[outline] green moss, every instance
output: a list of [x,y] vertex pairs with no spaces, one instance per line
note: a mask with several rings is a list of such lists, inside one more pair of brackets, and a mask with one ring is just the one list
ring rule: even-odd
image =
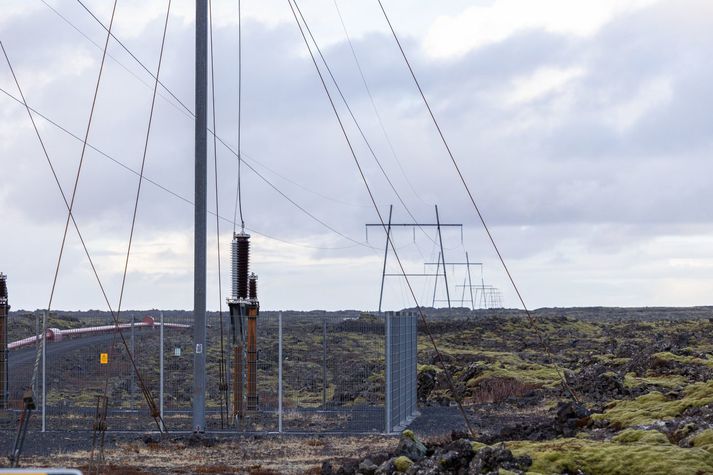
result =
[[474,452],[476,452],[483,448],[487,446],[488,445],[480,442],[471,442],[471,445]]
[[637,377],[635,373],[626,373],[624,380],[625,387],[633,388],[648,385],[655,385],[667,388],[676,388],[684,385],[687,383],[687,379],[683,376],[677,375],[655,376]]
[[699,447],[704,449],[710,452],[713,450],[713,429],[707,429],[697,434],[692,438],[691,442],[693,447]]
[[414,462],[406,456],[398,456],[394,461],[394,466],[398,472],[405,473],[411,466]]
[[460,354],[476,355],[487,359],[489,361],[479,361],[472,364],[481,368],[482,372],[467,382],[468,387],[477,386],[480,382],[494,377],[499,378],[511,378],[527,384],[552,387],[559,384],[559,378],[556,371],[553,366],[526,361],[516,354],[508,352],[480,351],[470,350],[465,353]]
[[623,365],[629,362],[631,358],[621,357],[616,357],[611,354],[607,354],[603,355],[595,355],[594,358],[597,361],[601,362],[619,366]]
[[615,401],[611,403],[603,414],[594,414],[593,419],[604,419],[622,428],[648,424],[658,420],[670,419],[679,415],[685,410],[691,407],[701,407],[713,402],[713,381],[704,383],[697,383],[686,386],[684,396],[680,399],[670,400],[660,392],[655,391],[639,397],[633,400]]
[[619,434],[612,438],[612,441],[622,444],[640,443],[655,444],[661,444],[666,445],[670,443],[667,437],[661,432],[654,430],[639,430],[630,429],[620,432]]
[[417,370],[419,373],[425,371],[430,371],[441,372],[442,370],[439,366],[427,364],[418,364],[417,366]]
[[534,442],[520,441],[505,444],[518,456],[529,454],[533,461],[530,472],[546,474],[569,472],[574,474],[578,470],[588,473],[620,475],[634,473],[645,473],[651,475],[676,475],[713,473],[713,454],[701,449],[685,449],[671,444],[637,442],[625,443],[592,441],[577,439],[560,439],[546,442]]
[[713,367],[713,360],[709,359],[704,359],[695,357],[678,355],[674,354],[670,352],[660,352],[662,353],[657,353],[651,356],[657,359],[667,361],[673,361],[678,362],[684,364],[692,364],[703,365]]

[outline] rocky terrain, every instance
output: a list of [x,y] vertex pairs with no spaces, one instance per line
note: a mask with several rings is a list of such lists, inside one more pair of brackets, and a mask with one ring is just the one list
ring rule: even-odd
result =
[[[107,451],[107,463],[132,468],[133,473],[209,473],[442,474],[630,474],[713,474],[713,309],[547,309],[535,312],[536,326],[520,312],[433,312],[428,325],[443,355],[445,369],[429,342],[422,324],[419,329],[418,399],[422,415],[399,437],[353,436],[226,438],[190,442],[178,435],[162,440],[138,437],[116,438]],[[47,441],[47,451],[33,455],[36,463],[86,464],[86,451],[64,449]],[[468,428],[454,403],[462,400],[472,432]],[[455,391],[449,386],[446,371],[451,375]]]

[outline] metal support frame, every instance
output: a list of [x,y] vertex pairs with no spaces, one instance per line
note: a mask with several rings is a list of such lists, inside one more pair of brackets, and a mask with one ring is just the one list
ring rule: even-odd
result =
[[380,292],[378,312],[382,312],[382,306],[384,286],[386,274],[386,268],[391,229],[391,223],[392,217],[393,205],[390,205],[388,222],[386,234],[386,239],[384,257],[383,267],[382,271],[381,288]]
[[[470,268],[470,264],[468,252],[466,251],[465,255],[466,257],[466,264],[468,279],[468,283],[470,292],[471,302],[471,308],[474,309],[474,300],[472,284]],[[482,263],[481,265],[481,270],[482,268]]]
[[482,304],[482,308],[497,308],[501,307],[501,298],[500,291],[496,286],[481,284],[467,284],[465,285],[456,285],[456,288],[470,288],[471,290],[475,289],[475,295],[474,300],[478,300]]
[[[446,274],[446,266],[462,266],[466,267],[468,284],[460,285],[456,285],[456,288],[464,288],[463,293],[465,292],[465,288],[470,288],[471,309],[475,309],[475,298],[472,291],[473,288],[479,288],[484,287],[484,283],[480,285],[473,285],[471,275],[470,268],[474,266],[479,266],[481,269],[481,281],[482,279],[482,273],[483,263],[477,262],[470,262],[468,254],[466,251],[466,262],[441,262],[439,254],[439,259],[436,263],[430,262],[424,263],[424,270],[428,266],[436,266],[436,272],[438,272],[442,264]],[[434,307],[436,302],[441,302],[444,300],[436,300],[435,295],[436,295],[434,287],[434,299],[433,297]],[[462,306],[465,300],[465,299],[462,296],[460,302]]]
[[450,295],[448,284],[447,276],[447,272],[445,272],[445,266],[446,258],[444,252],[442,237],[441,232],[441,226],[439,216],[438,207],[439,206],[435,205],[435,209],[439,241],[441,252],[441,257],[444,263],[444,278],[446,291],[448,302],[448,307],[451,308]]
[[[388,254],[388,250],[391,238],[391,232],[394,227],[409,227],[413,228],[415,234],[415,228],[437,228],[438,238],[442,256],[443,250],[443,245],[441,229],[447,227],[456,227],[460,228],[461,243],[463,240],[463,224],[459,223],[441,223],[439,217],[437,204],[435,207],[436,213],[436,223],[392,223],[392,215],[393,205],[390,205],[388,223],[386,226],[382,223],[371,223],[365,224],[366,234],[366,238],[368,242],[368,229],[371,227],[386,228],[386,239],[380,291],[379,302],[379,313],[382,312],[383,297],[385,278],[390,277],[444,277],[446,284],[446,289],[448,289],[446,274],[439,274],[438,271],[434,274],[418,273],[413,274],[409,273],[386,273],[386,269]],[[448,298],[450,301],[450,294]]]
[[205,343],[206,339],[206,298],[207,196],[207,51],[208,43],[207,39],[208,7],[207,0],[196,0],[195,44],[195,182],[194,275],[194,355],[192,403],[192,427],[195,432],[205,432],[206,365]]
[[[432,303],[432,307],[435,308],[436,301],[436,297],[438,278],[434,279],[434,287]],[[436,267],[436,275],[438,274],[440,266],[441,258],[441,254],[439,251]],[[444,276],[446,272],[445,265],[444,267],[444,274],[443,272]]]

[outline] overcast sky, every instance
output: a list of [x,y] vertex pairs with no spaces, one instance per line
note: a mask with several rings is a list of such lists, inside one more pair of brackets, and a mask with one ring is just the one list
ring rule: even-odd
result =
[[[532,306],[598,306],[709,305],[713,294],[713,62],[713,3],[707,0],[468,0],[383,0],[453,151],[528,305]],[[364,224],[379,221],[285,0],[243,0],[243,152],[247,167],[243,168],[243,213],[252,237],[252,270],[258,274],[261,304],[266,309],[374,309],[378,302],[385,233],[373,228],[366,239]],[[336,0],[374,102],[364,85],[333,0],[302,0],[299,4],[359,124],[408,211],[400,203],[339,100],[339,111],[382,213],[394,204],[393,221],[434,223],[436,203],[443,223],[463,223],[463,238],[457,229],[443,230],[446,260],[484,262],[484,281],[501,289],[505,307],[519,305],[419,96],[375,0]],[[92,126],[76,199],[75,215],[114,307],[118,298],[138,175],[149,113],[153,80],[115,41],[111,41]],[[192,262],[193,188],[193,118],[162,88],[156,105],[145,170],[146,177],[175,194],[144,181],[123,308],[192,308]],[[0,67],[0,194],[0,271],[9,275],[10,302],[15,309],[46,308],[67,212],[23,106],[7,95],[19,96],[3,57]],[[30,106],[80,137],[86,128],[106,33],[75,0],[0,0],[0,34]],[[214,0],[216,130],[233,150],[237,141],[237,1]],[[185,104],[193,110],[194,8],[190,0],[173,0],[160,79]],[[156,68],[167,1],[119,0],[114,25],[115,35],[153,72]],[[71,229],[52,307],[62,309],[107,309],[75,234]],[[229,292],[229,250],[236,190],[236,157],[219,143],[217,154],[224,296]],[[36,115],[43,139],[66,192],[70,194],[83,144]],[[394,241],[408,273],[424,272],[423,262],[437,260],[434,229],[394,231]],[[215,216],[209,216],[209,309],[218,308]],[[402,278],[389,277],[385,289],[386,309],[413,306]],[[412,280],[420,305],[432,305],[434,279],[417,277]],[[466,276],[462,267],[448,271],[451,298],[460,301]],[[106,25],[113,1],[84,0]],[[209,210],[215,212],[213,150],[209,145]],[[436,299],[446,299],[444,284],[439,281]],[[386,271],[398,271],[391,253]],[[473,281],[481,283],[481,270],[473,268]]]

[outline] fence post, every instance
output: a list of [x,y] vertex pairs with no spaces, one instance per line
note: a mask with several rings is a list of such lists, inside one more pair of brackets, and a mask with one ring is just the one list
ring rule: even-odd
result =
[[278,432],[283,433],[283,320],[282,311],[278,315]]
[[325,315],[323,322],[323,343],[322,376],[323,381],[322,402],[322,406],[323,410],[326,410],[327,392],[327,320]]
[[46,432],[46,338],[47,318],[47,314],[46,310],[43,314],[43,330],[44,332],[42,338],[42,432]]
[[414,380],[413,384],[414,402],[414,414],[418,413],[418,349],[418,317],[414,314],[413,327],[413,342],[414,346],[413,355],[413,370]]
[[159,366],[160,374],[159,400],[160,416],[163,422],[164,418],[164,314],[162,311],[160,314],[160,335],[159,354],[160,364]]
[[[132,408],[137,407],[137,417],[141,418],[139,414],[139,409],[135,402],[135,388],[136,384],[135,379],[135,372],[130,370],[130,407]],[[130,339],[130,350],[132,359],[136,360],[135,355],[135,316],[132,312],[131,316]]]
[[392,433],[391,417],[392,407],[392,363],[391,358],[392,354],[391,341],[392,330],[391,325],[391,316],[389,312],[384,313],[385,323],[385,382],[386,386],[385,391],[385,433]]

